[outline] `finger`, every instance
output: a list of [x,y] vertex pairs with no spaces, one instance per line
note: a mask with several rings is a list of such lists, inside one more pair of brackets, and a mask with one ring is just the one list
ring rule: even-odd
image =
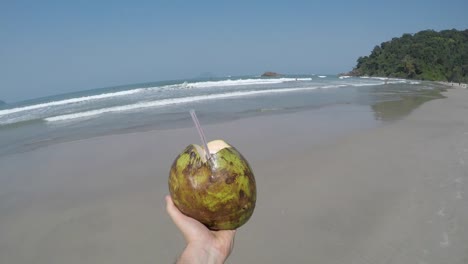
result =
[[165,197],[166,201],[166,209],[168,213],[172,220],[182,233],[186,239],[186,240],[190,238],[192,226],[193,224],[192,221],[194,220],[186,216],[182,213],[180,211],[174,204],[171,197],[168,195]]
[[166,201],[166,210],[175,224],[179,227],[179,225],[182,225],[183,217],[184,216],[175,206],[170,196],[168,195],[165,197]]

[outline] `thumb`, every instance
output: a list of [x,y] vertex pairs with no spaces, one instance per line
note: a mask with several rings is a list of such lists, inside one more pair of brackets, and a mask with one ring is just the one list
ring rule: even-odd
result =
[[191,240],[196,236],[196,232],[201,228],[204,228],[204,226],[196,220],[189,217],[180,212],[180,210],[175,206],[171,197],[168,195],[165,197],[166,201],[166,208],[167,212],[175,224],[184,236],[187,242]]

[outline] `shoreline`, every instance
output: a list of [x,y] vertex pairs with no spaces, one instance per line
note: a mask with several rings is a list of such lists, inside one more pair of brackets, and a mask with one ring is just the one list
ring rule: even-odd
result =
[[[415,90],[413,94],[406,94],[394,92],[394,98],[371,103],[365,102],[365,96],[363,96],[363,102],[350,103],[346,101],[320,105],[299,106],[295,107],[263,108],[247,111],[228,114],[224,113],[219,114],[217,113],[206,112],[206,108],[201,110],[203,124],[208,125],[213,125],[232,122],[248,118],[255,118],[265,116],[292,114],[299,112],[311,112],[336,107],[346,107],[346,105],[369,105],[375,113],[377,122],[382,122],[393,121],[402,118],[428,100],[436,99],[440,97],[440,87],[444,84],[434,82],[426,84],[431,88],[433,92],[421,90]],[[180,111],[176,113],[166,114],[162,114],[162,122],[155,120],[146,124],[124,126],[120,128],[115,127],[114,129],[89,128],[89,130],[83,130],[78,124],[78,129],[64,133],[59,126],[58,131],[45,127],[33,127],[29,129],[34,130],[35,128],[40,136],[35,139],[33,135],[23,140],[19,139],[15,139],[15,131],[12,129],[6,131],[3,139],[5,143],[0,151],[0,158],[6,156],[24,153],[52,145],[84,140],[100,137],[123,134],[142,133],[192,127],[192,122],[188,114]],[[381,92],[383,97],[387,92],[384,86]],[[26,130],[21,130],[19,135],[30,133]],[[379,96],[379,92],[375,92],[375,96]],[[69,126],[75,126],[72,122]],[[64,128],[68,124],[63,124]],[[11,124],[11,128],[16,127]],[[50,133],[47,137],[45,133]]]
[[[468,239],[467,171],[468,157],[468,109],[468,90],[455,88],[442,93],[448,98],[426,102],[401,119],[377,127],[367,122],[374,117],[370,109],[356,108],[354,112],[338,108],[334,112],[318,113],[303,112],[255,117],[203,126],[210,139],[221,137],[237,148],[247,159],[254,170],[258,189],[257,206],[250,221],[238,230],[234,252],[227,263],[433,263],[466,263]],[[165,212],[163,196],[168,193],[167,180],[169,167],[176,155],[188,145],[199,141],[196,131],[192,127],[105,136],[53,145],[30,152],[0,158],[1,173],[0,182],[0,262],[11,263],[165,263],[174,261],[185,245],[182,237]],[[335,122],[326,126],[325,118],[332,118]],[[343,130],[353,124],[353,131]],[[330,136],[331,130],[339,133]]]
[[437,83],[447,86],[455,88],[468,88],[468,84],[464,83],[448,82],[439,82],[441,81],[437,82]]

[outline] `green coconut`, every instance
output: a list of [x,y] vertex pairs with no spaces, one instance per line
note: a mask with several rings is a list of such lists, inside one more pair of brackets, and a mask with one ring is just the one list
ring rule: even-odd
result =
[[233,147],[222,140],[214,140],[207,144],[209,151],[209,160],[202,147],[194,144],[190,145],[176,158],[171,167],[169,179],[169,190],[175,205],[182,213],[199,221],[212,230],[234,230],[247,222],[254,211],[256,200],[256,185],[254,175],[246,159]]

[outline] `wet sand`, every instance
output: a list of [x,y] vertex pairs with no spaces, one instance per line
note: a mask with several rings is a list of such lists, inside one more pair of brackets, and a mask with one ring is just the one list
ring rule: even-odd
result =
[[[256,175],[258,190],[257,207],[251,220],[237,232],[235,249],[228,263],[468,263],[468,253],[468,89],[451,89],[444,94],[448,97],[425,103],[403,119],[376,127],[372,111],[364,107],[336,107],[319,110],[257,117],[206,126],[206,134],[213,139],[222,137],[239,149],[249,161]],[[184,247],[183,239],[165,212],[164,195],[168,193],[167,180],[169,167],[176,155],[188,145],[200,141],[193,128],[176,129],[108,136],[54,145],[33,151],[0,158],[0,263],[172,263]]]

